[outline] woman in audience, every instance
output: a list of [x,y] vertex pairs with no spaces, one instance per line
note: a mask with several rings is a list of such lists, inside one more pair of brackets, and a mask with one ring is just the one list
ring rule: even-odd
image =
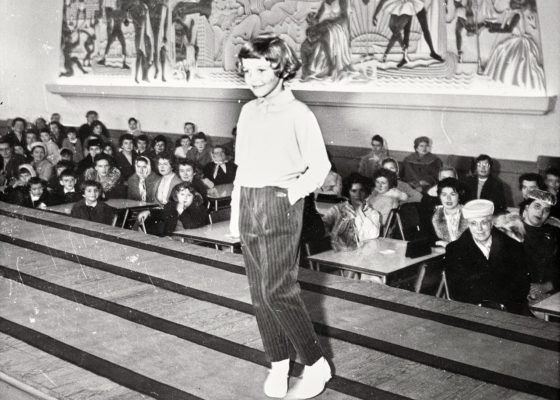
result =
[[190,183],[203,198],[206,205],[207,201],[207,193],[208,189],[213,188],[214,184],[208,179],[203,180],[199,178],[199,174],[197,173],[195,164],[191,160],[185,159],[180,159],[178,162],[178,175],[180,179],[184,182]]
[[367,202],[370,207],[378,211],[381,215],[381,225],[385,226],[389,214],[392,209],[398,208],[399,204],[408,200],[408,196],[403,192],[397,189],[396,187],[398,183],[397,175],[392,171],[382,168],[375,172],[373,179],[374,181],[374,189],[367,199]]
[[134,200],[148,202],[156,202],[156,193],[161,177],[151,170],[151,162],[146,156],[141,156],[135,159],[135,173],[129,178],[127,187],[128,189],[127,198]]
[[[208,211],[201,194],[195,189],[193,185],[187,182],[182,182],[174,187],[171,194],[169,202],[164,206],[162,216],[163,214],[164,235],[171,235],[177,229],[193,229],[209,224]],[[177,222],[181,223],[180,227]]]
[[49,130],[51,134],[51,136],[54,142],[60,147],[62,147],[63,140],[65,139],[65,130],[63,125],[59,122],[55,121],[51,121],[49,124]]
[[162,155],[166,153],[167,153],[167,140],[165,136],[161,135],[157,135],[153,140],[153,144],[152,146],[153,150],[153,154],[152,156],[154,160],[157,160],[158,156]]
[[85,180],[92,180],[100,183],[103,190],[103,199],[120,198],[125,198],[126,189],[121,181],[121,172],[113,164],[113,158],[101,152],[94,157],[94,167],[86,170],[84,174]]
[[54,165],[46,158],[47,154],[47,148],[45,144],[41,142],[36,142],[31,145],[31,151],[32,161],[31,163],[35,170],[38,177],[48,182],[51,178],[54,172]]
[[[405,182],[400,179],[398,179],[397,185],[397,189],[407,194],[408,198],[407,202],[412,202],[416,203],[420,202],[422,198],[422,194],[418,191],[414,189],[411,185]],[[399,174],[399,169],[398,162],[393,158],[389,157],[384,159],[382,163],[382,167],[389,170],[394,172],[398,178]]]
[[134,137],[142,135],[142,133],[140,123],[136,118],[132,117],[128,119],[128,133],[134,136]]
[[84,158],[84,153],[83,149],[82,144],[78,138],[78,134],[76,128],[69,128],[66,132],[66,136],[62,143],[62,147],[70,150],[73,152],[72,161],[77,164]]
[[97,120],[96,120],[92,122],[91,127],[92,135],[103,142],[109,142],[110,140],[110,135],[109,131],[106,127],[101,121]]
[[414,148],[415,152],[408,155],[403,161],[403,180],[407,182],[416,189],[420,190],[424,192],[437,183],[438,173],[443,164],[441,160],[430,152],[431,148],[431,142],[429,138],[425,136],[421,136],[414,140]]
[[375,134],[371,140],[372,152],[362,157],[360,160],[358,172],[363,176],[368,178],[372,178],[375,171],[382,167],[382,161],[388,157],[388,151],[387,151],[384,138],[382,136]]
[[174,152],[174,156],[179,159],[183,159],[187,157],[187,152],[192,148],[191,144],[191,140],[189,136],[187,135],[182,135],[175,143],[176,147]]
[[156,160],[158,171],[161,177],[161,179],[156,189],[156,201],[162,206],[168,203],[172,189],[178,184],[182,182],[180,178],[175,173],[173,169],[173,157],[167,153],[160,153]]
[[438,246],[446,247],[448,243],[457,240],[459,237],[468,227],[467,221],[462,216],[461,210],[465,194],[464,190],[456,178],[446,178],[439,182],[437,192],[442,206],[437,206],[432,218],[432,222],[435,234],[438,239],[435,243]]
[[55,166],[60,160],[60,150],[58,145],[54,141],[49,130],[46,128],[40,131],[40,137],[41,141],[45,144],[47,153],[47,159]]
[[[27,121],[20,117],[15,117],[12,122],[12,128],[10,132],[5,137],[11,142],[14,149],[15,153],[27,156],[25,153],[26,144],[24,138],[24,133],[26,129],[27,125]],[[30,143],[27,143],[28,146]]]

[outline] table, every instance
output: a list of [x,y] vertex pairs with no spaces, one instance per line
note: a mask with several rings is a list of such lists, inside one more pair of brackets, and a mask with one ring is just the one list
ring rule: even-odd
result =
[[219,208],[219,201],[231,200],[231,196],[233,189],[233,184],[223,184],[221,185],[217,185],[213,188],[207,190],[207,197],[209,201],[214,203],[214,209],[217,211]]
[[229,236],[229,221],[222,221],[217,223],[211,224],[195,229],[187,229],[177,230],[172,234],[174,236],[186,239],[190,239],[199,242],[214,244],[216,247],[220,246],[224,246],[229,248],[231,252],[234,252],[235,248],[240,248],[240,238],[233,238]]
[[[124,217],[123,222],[121,227],[124,227],[130,211],[139,211],[148,209],[158,207],[158,203],[151,203],[128,199],[110,199],[106,201],[106,204],[114,208],[119,212],[124,211]],[[62,214],[70,215],[72,207],[75,203],[60,204],[62,205],[50,206],[45,210],[57,213]],[[113,227],[116,223],[116,219],[113,225]]]
[[539,302],[529,306],[530,310],[544,313],[544,317],[545,321],[549,321],[550,316],[560,317],[560,292],[558,292],[544,299]]
[[427,262],[436,260],[442,258],[445,252],[444,248],[432,248],[431,254],[425,256],[414,258],[405,257],[407,242],[400,240],[385,238],[379,238],[365,242],[362,246],[355,250],[346,252],[336,252],[331,250],[307,257],[315,266],[322,265],[326,265],[346,270],[374,276],[379,278],[383,284],[387,284],[388,279],[393,275],[418,267],[418,276],[415,285],[415,291],[419,293],[424,276]]

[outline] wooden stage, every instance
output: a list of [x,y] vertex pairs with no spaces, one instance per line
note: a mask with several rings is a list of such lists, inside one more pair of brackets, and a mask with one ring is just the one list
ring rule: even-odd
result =
[[[241,256],[123,229],[86,222],[43,211],[0,204],[0,399],[212,399],[264,399],[262,388],[267,366],[252,309]],[[449,301],[373,283],[355,281],[302,268],[299,277],[303,295],[324,348],[334,364],[335,374],[320,399],[530,399],[559,397],[560,379],[559,355],[560,325]],[[290,373],[296,377],[302,370],[298,362]]]

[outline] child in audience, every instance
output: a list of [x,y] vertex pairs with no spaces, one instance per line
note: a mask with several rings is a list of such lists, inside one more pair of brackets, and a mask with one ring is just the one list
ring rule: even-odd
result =
[[186,135],[182,135],[175,143],[176,147],[174,152],[174,156],[178,159],[186,158],[189,150],[192,149],[190,136]]
[[82,198],[82,194],[76,190],[77,178],[75,174],[72,170],[66,169],[60,174],[59,179],[59,187],[53,194],[56,203],[59,204],[74,203],[80,201]]
[[60,159],[60,150],[58,146],[52,139],[51,132],[46,128],[40,131],[40,135],[41,141],[45,144],[46,148],[47,156],[46,158],[54,165],[56,165]]
[[84,157],[84,152],[82,144],[78,138],[76,128],[69,128],[66,132],[66,136],[62,143],[62,148],[70,149],[73,153],[72,159],[77,165]]
[[194,147],[188,151],[187,155],[187,159],[191,160],[198,164],[203,169],[206,165],[212,161],[211,149],[207,145],[207,140],[206,135],[202,132],[198,132],[193,138]]
[[[193,229],[209,224],[208,211],[201,194],[197,192],[193,185],[187,182],[182,182],[174,187],[171,194],[169,202],[165,205],[163,210],[164,232],[165,235],[171,235],[177,229]],[[182,226],[177,226],[179,221]]]
[[100,141],[96,139],[89,141],[87,151],[88,155],[81,160],[78,164],[76,171],[78,175],[83,175],[88,169],[93,167],[94,163],[94,157],[97,155],[102,153],[102,145]]
[[[545,178],[544,183],[545,181],[546,190],[550,193],[554,195],[558,198],[559,191],[560,187],[560,171],[556,168],[550,167],[545,172]],[[556,218],[560,218],[560,202],[557,201],[555,205],[551,207],[551,211],[550,215]]]
[[28,182],[32,177],[36,177],[36,173],[32,165],[28,164],[22,164],[18,167],[16,179],[7,186],[4,191],[3,199],[7,202],[13,204],[22,205],[23,202],[29,191],[28,188]]
[[381,215],[381,225],[385,226],[389,214],[392,209],[398,208],[399,204],[408,200],[408,196],[396,188],[397,184],[397,175],[393,172],[387,169],[381,168],[374,173],[374,188],[367,200],[367,204],[372,208],[378,211]]
[[72,217],[99,223],[110,225],[112,224],[116,210],[100,200],[103,194],[103,190],[101,184],[97,181],[87,180],[81,184],[81,188],[83,199],[74,204],[71,210],[71,215]]
[[446,247],[448,243],[457,240],[460,236],[468,227],[467,221],[462,215],[461,210],[465,193],[458,180],[454,178],[446,178],[438,183],[438,195],[442,206],[437,206],[432,218],[432,222],[436,236],[439,240],[435,242],[436,246]]
[[60,177],[63,172],[67,170],[74,171],[75,167],[71,161],[67,161],[61,160],[56,164],[54,168],[55,172],[48,183],[49,190],[58,191],[60,186],[59,181],[60,181]]
[[38,177],[33,177],[29,179],[28,184],[29,191],[27,196],[23,199],[22,206],[30,208],[35,208],[46,209],[52,202],[49,194],[46,188],[46,182]]
[[519,189],[521,193],[523,200],[527,200],[529,191],[537,189],[541,189],[541,190],[545,188],[544,183],[542,178],[539,174],[535,173],[525,173],[520,175],[518,179],[519,185]]
[[34,167],[38,177],[48,182],[53,174],[54,172],[54,165],[48,160],[46,158],[47,149],[45,144],[41,142],[36,142],[31,145],[32,165]]
[[415,152],[408,155],[403,161],[403,180],[416,189],[424,192],[437,183],[438,173],[443,164],[441,160],[430,152],[431,148],[431,141],[427,136],[422,136],[414,139],[414,148]]
[[62,143],[65,138],[64,130],[64,126],[59,122],[55,121],[50,121],[49,126],[50,133],[53,140],[57,145],[57,146],[62,147]]
[[167,152],[167,141],[166,137],[162,135],[159,135],[154,138],[153,143],[153,159],[156,160],[158,156],[163,154]]
[[156,202],[156,194],[161,178],[158,174],[152,172],[151,166],[151,162],[146,156],[138,156],[135,161],[135,174],[128,178],[127,187],[128,192],[126,197],[133,200],[149,202]]
[[198,174],[196,170],[195,164],[190,160],[186,159],[180,159],[178,162],[178,175],[180,179],[184,182],[190,183],[195,189],[203,198],[206,205],[207,201],[207,190],[215,186],[210,180],[206,179],[200,179]]
[[113,164],[113,159],[109,156],[103,153],[102,153],[95,156],[94,161],[94,167],[87,170],[84,174],[85,180],[92,180],[100,183],[103,190],[102,199],[120,198],[125,198],[126,192],[126,188],[122,184],[120,171]]
[[[422,195],[419,191],[414,189],[411,185],[405,182],[400,179],[398,179],[397,189],[407,194],[408,198],[407,203],[412,203],[410,202],[418,203],[422,200]],[[384,168],[394,172],[399,177],[399,169],[398,162],[393,158],[389,157],[382,160],[382,168]]]
[[73,151],[67,148],[62,148],[60,151],[60,155],[61,161],[68,161],[73,163],[74,164],[72,160],[73,160]]
[[195,124],[192,122],[185,122],[184,127],[184,134],[188,136],[191,140],[191,143],[193,140],[193,136],[197,133]]

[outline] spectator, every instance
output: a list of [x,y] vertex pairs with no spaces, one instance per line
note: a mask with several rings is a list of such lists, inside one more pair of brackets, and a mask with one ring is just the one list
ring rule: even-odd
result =
[[148,202],[156,202],[156,193],[161,177],[151,170],[151,162],[146,156],[138,156],[135,161],[135,174],[129,177],[127,187],[128,189],[127,198],[134,200]]
[[441,160],[430,152],[431,148],[431,141],[427,136],[422,136],[414,139],[414,148],[415,152],[408,155],[403,161],[403,180],[408,183],[414,188],[425,193],[429,188],[437,183],[438,174],[443,164]]
[[[409,184],[398,178],[397,185],[397,189],[407,194],[408,198],[409,199],[404,202],[409,203],[419,203],[422,199],[422,193],[415,189]],[[382,167],[391,171],[393,171],[399,178],[399,169],[398,162],[393,158],[389,157],[382,160]]]
[[23,201],[20,205],[30,208],[37,208],[45,210],[47,206],[52,205],[51,197],[46,189],[46,182],[38,177],[31,177],[28,182],[28,194],[24,197]]
[[20,155],[25,156],[25,148],[27,147],[24,138],[24,133],[27,124],[26,120],[20,117],[16,117],[12,122],[12,130],[6,135],[6,139],[10,142],[15,153]]
[[103,199],[121,198],[125,198],[126,190],[121,180],[121,173],[114,165],[111,157],[103,153],[96,155],[94,159],[94,166],[85,171],[84,175],[85,181],[89,180],[99,182],[103,190],[102,195],[101,193]]
[[63,140],[65,139],[65,129],[63,125],[59,122],[55,121],[51,121],[49,124],[49,129],[51,136],[53,140],[57,145],[57,146],[62,147]]
[[99,199],[103,196],[103,190],[101,184],[98,182],[90,180],[86,180],[81,186],[83,199],[73,205],[71,212],[72,217],[94,222],[111,225],[117,211]]
[[193,142],[194,146],[187,154],[187,158],[193,161],[203,168],[212,161],[211,149],[207,145],[207,140],[206,136],[202,131],[193,136]]
[[46,148],[47,156],[46,158],[55,166],[60,160],[60,150],[57,144],[53,140],[50,132],[48,128],[44,128],[44,129],[40,131],[40,137],[41,141],[45,144]]
[[71,150],[73,155],[71,160],[77,164],[84,158],[84,153],[82,144],[77,136],[77,131],[73,128],[69,128],[66,132],[66,136],[62,143],[62,148],[65,148]]
[[[558,198],[558,196],[560,185],[560,171],[555,168],[548,168],[545,172],[545,185],[548,192],[554,195]],[[560,202],[557,202],[551,209],[551,216],[557,219],[560,219]]]
[[121,172],[121,176],[123,181],[127,181],[129,177],[133,175],[135,171],[135,165],[136,154],[134,150],[134,135],[126,133],[128,134],[122,134],[119,140],[120,151],[114,153],[114,157],[117,167]]
[[363,176],[371,179],[376,170],[382,167],[382,161],[388,157],[388,152],[385,145],[385,141],[383,137],[377,134],[372,137],[371,142],[372,150],[370,154],[363,156],[360,160],[358,172]]
[[47,182],[49,181],[52,176],[54,172],[54,165],[50,161],[46,159],[47,149],[45,144],[41,142],[36,142],[31,145],[32,164],[39,178]]
[[537,189],[541,189],[541,190],[545,188],[544,183],[542,178],[539,174],[535,173],[526,173],[521,175],[520,175],[518,179],[519,183],[519,189],[521,193],[523,200],[526,200],[529,191]]
[[222,146],[218,145],[212,151],[212,159],[214,160],[206,165],[203,170],[204,176],[216,185],[233,183],[236,174],[237,166],[232,162],[227,160],[225,151]]
[[192,149],[190,136],[186,135],[182,135],[175,143],[176,147],[174,153],[174,155],[177,159],[186,158],[187,154],[190,149]]
[[19,166],[25,163],[25,157],[20,154],[15,154],[12,144],[8,138],[4,137],[0,137],[0,186],[4,186],[10,184],[12,180],[16,179],[17,173]]
[[461,212],[465,192],[456,178],[446,178],[438,183],[438,195],[440,199],[441,206],[437,206],[432,218],[432,223],[435,234],[438,240],[435,242],[436,246],[446,247],[451,242],[457,240],[460,236],[468,227],[467,221],[463,216]]
[[132,117],[128,119],[128,133],[132,135],[135,137],[142,135],[141,126],[140,128],[140,123],[136,118]]
[[86,113],[86,123],[80,126],[78,132],[78,137],[85,148],[85,142],[86,138],[87,138],[93,134],[92,123],[98,119],[98,114],[95,110],[91,110]]
[[88,142],[88,147],[87,151],[88,155],[81,160],[78,164],[76,171],[78,175],[82,175],[88,169],[93,167],[94,163],[94,157],[97,155],[102,153],[101,142],[98,140],[92,140]]
[[408,200],[408,196],[396,188],[397,184],[397,177],[395,173],[389,170],[381,168],[376,171],[374,175],[374,189],[367,199],[367,204],[372,208],[378,211],[381,215],[381,225],[385,226],[389,214],[391,210],[397,208],[401,202]]
[[506,205],[505,194],[503,184],[500,180],[491,175],[493,161],[487,154],[481,154],[475,159],[476,173],[474,176],[468,177],[462,182],[466,190],[466,202],[475,199],[484,199],[492,201],[494,205],[494,212],[497,214],[504,212],[506,209]]

